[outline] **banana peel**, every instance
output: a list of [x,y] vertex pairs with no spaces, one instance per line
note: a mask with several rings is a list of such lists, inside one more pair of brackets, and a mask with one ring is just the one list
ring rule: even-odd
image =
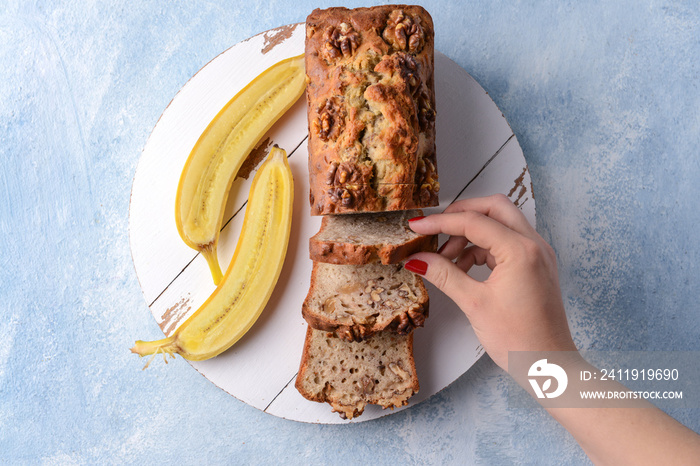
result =
[[276,63],[259,75],[228,102],[207,127],[193,148],[187,160],[180,178],[176,194],[175,215],[178,232],[185,243],[202,254],[207,261],[215,284],[219,285],[222,275],[217,255],[217,246],[225,208],[231,186],[241,166],[249,154],[269,129],[296,101],[304,93],[306,82],[303,54]]
[[266,305],[278,280],[287,250],[292,220],[293,192],[293,178],[285,151],[275,146],[264,163],[259,168],[252,182],[241,233],[231,262],[216,290],[170,337],[155,341],[137,341],[131,351],[141,356],[163,354],[172,356],[176,353],[189,360],[198,361],[215,357],[236,343],[252,326],[258,318]]

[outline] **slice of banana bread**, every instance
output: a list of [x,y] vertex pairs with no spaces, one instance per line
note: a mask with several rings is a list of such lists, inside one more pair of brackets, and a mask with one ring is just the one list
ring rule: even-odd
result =
[[426,251],[434,252],[437,247],[437,235],[423,235],[413,232],[408,225],[409,219],[422,215],[422,210],[359,214],[333,215],[324,216],[320,231],[309,241],[310,258],[315,261],[337,264],[361,265],[371,263],[394,264],[400,262],[409,255],[417,252]]
[[314,261],[309,292],[302,306],[302,314],[311,327],[335,333],[342,339],[359,341],[385,329],[401,334],[408,334],[413,328],[422,326],[428,314],[428,294],[421,277],[406,270],[400,265],[369,264],[365,265],[336,265]]
[[296,379],[295,386],[302,396],[312,401],[329,403],[335,411],[343,418],[351,419],[362,414],[367,404],[376,404],[386,408],[400,407],[408,403],[408,399],[420,389],[413,356],[413,333],[402,335],[386,331],[378,333],[362,342],[351,342],[335,337],[327,332],[308,327],[299,372]]

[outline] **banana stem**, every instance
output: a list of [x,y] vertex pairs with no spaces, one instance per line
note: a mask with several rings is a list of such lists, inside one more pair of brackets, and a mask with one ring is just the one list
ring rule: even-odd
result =
[[155,353],[164,352],[170,354],[177,352],[177,349],[174,337],[170,337],[164,339],[153,341],[141,341],[143,340],[136,341],[134,346],[131,351],[142,356],[150,355]]
[[162,353],[165,361],[167,365],[167,354],[174,358],[174,353],[178,353],[178,348],[176,342],[176,336],[154,341],[144,341],[140,340],[136,341],[134,347],[130,348],[132,352],[138,354],[142,357],[148,355],[153,355],[143,368],[144,370],[149,366],[153,359],[157,354]]
[[215,246],[211,246],[206,248],[201,251],[207,262],[211,272],[214,284],[218,286],[222,279],[223,275],[218,260],[218,256],[217,251]]

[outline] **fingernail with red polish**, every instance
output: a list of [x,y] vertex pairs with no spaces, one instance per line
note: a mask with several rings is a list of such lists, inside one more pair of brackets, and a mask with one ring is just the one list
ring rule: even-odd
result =
[[412,272],[420,275],[424,275],[427,271],[428,265],[426,262],[419,260],[415,259],[411,259],[404,264],[404,268]]
[[422,219],[426,217],[424,216],[419,216],[412,218],[408,220],[410,222],[417,221]]

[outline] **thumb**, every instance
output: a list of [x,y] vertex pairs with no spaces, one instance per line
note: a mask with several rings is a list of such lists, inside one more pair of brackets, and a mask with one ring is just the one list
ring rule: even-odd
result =
[[464,310],[467,303],[474,300],[480,283],[469,276],[461,269],[451,261],[442,255],[435,253],[422,252],[410,256],[404,264],[404,268],[423,277],[443,292]]

